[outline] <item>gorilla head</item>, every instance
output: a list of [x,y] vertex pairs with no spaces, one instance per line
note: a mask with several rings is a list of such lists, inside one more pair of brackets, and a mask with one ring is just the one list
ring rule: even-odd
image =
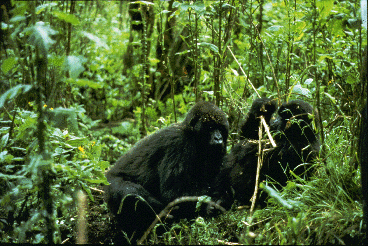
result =
[[202,154],[211,155],[206,157],[212,157],[212,155],[219,156],[223,156],[226,152],[226,146],[228,134],[228,130],[229,126],[226,118],[222,111],[212,104],[207,102],[202,101],[198,103],[188,112],[187,116],[181,124],[186,127],[186,131],[188,135],[192,136],[194,141],[202,151]]
[[272,116],[274,112],[275,112],[277,108],[277,104],[276,100],[272,100],[268,98],[261,98],[254,101],[250,110],[244,121],[240,127],[240,138],[243,139],[258,139],[258,127],[260,123],[260,115],[264,116],[266,123],[269,124]]
[[[316,133],[313,128],[313,122],[318,130],[319,126],[319,122],[317,113],[310,104],[302,100],[293,100],[282,104],[278,111],[278,116],[271,124],[271,129],[277,131],[275,138],[277,145],[283,147],[283,152],[287,149],[293,148],[296,155],[300,157],[297,159],[303,162],[309,162],[310,157],[314,158],[316,153],[318,153],[320,148],[320,143]],[[313,155],[309,156],[312,151]]]

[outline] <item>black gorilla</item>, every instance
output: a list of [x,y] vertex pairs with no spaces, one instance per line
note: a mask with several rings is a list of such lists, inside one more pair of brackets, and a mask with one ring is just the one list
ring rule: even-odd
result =
[[[116,163],[106,174],[107,179],[111,185],[105,187],[106,200],[110,210],[116,217],[118,226],[130,236],[135,232],[135,239],[141,235],[153,221],[155,217],[168,203],[179,197],[186,196],[198,196],[207,195],[211,196],[212,184],[219,172],[226,149],[229,125],[225,113],[216,106],[208,102],[198,102],[188,113],[183,123],[174,124],[140,140],[134,147],[119,159]],[[175,217],[186,217],[194,213],[195,203],[188,206],[180,205],[180,209],[176,211]],[[144,199],[151,207],[150,209],[145,202],[138,201],[138,196]],[[117,212],[122,201],[121,214]]]
[[[317,112],[313,110],[312,106],[307,102],[300,100],[294,100],[287,103],[283,103],[278,112],[278,117],[271,124],[271,130],[276,130],[277,134],[274,138],[278,147],[267,155],[269,158],[268,163],[276,163],[281,162],[284,168],[288,165],[288,168],[298,175],[308,172],[309,166],[307,165],[299,166],[303,163],[309,163],[318,155],[320,148],[320,142],[312,126],[314,118],[315,127],[319,128],[319,122]],[[286,184],[286,180],[278,180],[282,185]],[[286,178],[285,173],[282,177]]]
[[258,127],[260,123],[260,115],[264,116],[266,123],[270,123],[271,118],[274,112],[276,111],[277,107],[277,102],[268,98],[263,98],[259,99],[256,99],[253,103],[251,108],[247,116],[242,124],[240,128],[240,139],[246,138],[247,139],[251,139],[258,140]]
[[236,200],[243,204],[247,203],[253,194],[254,188],[255,176],[257,168],[257,159],[258,145],[249,141],[254,140],[258,140],[258,130],[260,122],[260,115],[264,116],[266,122],[269,126],[271,118],[277,108],[277,102],[268,98],[261,98],[254,101],[249,112],[239,128],[240,135],[239,139],[247,139],[241,141],[231,149],[231,153],[225,156],[224,160],[224,164],[216,180],[217,185],[215,189],[218,193],[218,196],[221,197],[223,207],[229,209],[235,199]]
[[[301,100],[294,100],[287,103],[283,103],[278,112],[278,116],[271,124],[271,131],[276,131],[276,135],[273,137],[278,147],[272,148],[265,152],[262,168],[260,174],[260,181],[264,180],[268,177],[282,186],[286,185],[289,175],[289,170],[292,170],[296,175],[310,174],[310,165],[305,165],[318,155],[320,144],[315,132],[312,127],[312,120],[313,108],[308,103]],[[234,192],[234,199],[243,204],[247,204],[252,196],[254,191],[256,175],[258,155],[258,143],[250,141],[244,140],[236,145],[225,159],[223,172],[228,173],[223,175],[227,175],[230,180],[230,184]],[[255,125],[250,124],[248,120],[244,122],[241,128],[243,137],[251,136],[255,138],[254,132],[258,130],[258,122],[247,116]],[[262,99],[258,99],[253,103],[251,111],[261,112],[263,106],[262,102],[267,104],[267,100]],[[272,108],[267,113],[266,122],[269,124],[273,113]],[[262,148],[270,148],[270,146],[262,146]],[[253,133],[244,135],[244,132]],[[246,129],[243,128],[246,124]]]

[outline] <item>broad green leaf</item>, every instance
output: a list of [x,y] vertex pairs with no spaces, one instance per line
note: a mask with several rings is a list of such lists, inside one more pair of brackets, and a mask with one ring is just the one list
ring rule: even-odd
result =
[[310,93],[309,89],[305,88],[303,88],[300,84],[296,84],[293,88],[293,93],[295,93],[300,94],[305,96],[310,97]]
[[45,112],[46,117],[50,124],[57,128],[64,129],[68,128],[67,129],[71,132],[76,133],[78,132],[78,128],[77,115],[75,111],[75,109],[71,108],[71,109],[59,107],[53,110],[49,110]]
[[24,29],[26,33],[30,33],[28,41],[31,45],[38,47],[41,53],[44,57],[47,57],[47,53],[50,46],[55,43],[55,41],[51,39],[50,35],[54,35],[58,32],[54,30],[43,22],[38,22],[32,27]]
[[86,32],[83,31],[82,34],[83,35],[92,41],[94,41],[98,47],[104,47],[105,49],[109,49],[109,46],[98,37],[90,33]]
[[218,53],[218,47],[215,45],[210,43],[204,42],[200,43],[198,43],[198,46],[201,46],[205,48],[209,48],[211,50],[216,53]]
[[71,78],[76,79],[85,69],[83,65],[83,63],[87,60],[83,57],[79,56],[67,56],[64,62],[65,70],[69,71],[69,74]]
[[6,133],[6,134],[2,136],[0,143],[0,147],[2,148],[6,146],[8,142],[9,138],[9,133]]
[[154,5],[154,3],[147,1],[134,1],[136,2],[131,2],[131,4],[140,3],[138,4],[149,5]]
[[329,55],[320,55],[319,60],[318,58],[318,62],[320,62],[324,60],[326,58],[333,59],[333,57]]
[[40,5],[36,7],[36,14],[40,14],[42,12],[46,10],[49,10],[49,7],[53,7],[57,6],[57,3],[55,2],[53,3],[48,3]]
[[259,187],[267,192],[270,197],[274,198],[284,207],[290,209],[294,208],[293,207],[289,202],[281,197],[279,192],[278,192],[272,188],[266,185],[262,182],[259,186]]
[[15,57],[12,57],[5,59],[2,64],[1,67],[3,73],[6,74],[14,68],[17,63],[18,59]]
[[99,160],[98,165],[102,170],[103,171],[105,171],[108,167],[109,169],[110,163],[107,161],[100,161]]
[[77,17],[75,15],[62,12],[57,11],[53,11],[52,14],[53,15],[59,19],[72,24],[75,25],[79,25],[79,21]]
[[181,3],[177,1],[175,1],[172,6],[173,8],[177,8],[180,4],[181,6]]
[[94,89],[102,88],[103,86],[100,84],[90,80],[84,79],[72,79],[71,78],[67,79],[67,81],[68,83],[77,85],[83,87],[83,86],[87,86]]
[[26,20],[26,16],[21,16],[17,15],[19,16],[15,16],[10,19],[10,22],[16,22],[25,21]]
[[336,100],[333,96],[326,92],[323,93],[331,100],[333,104],[336,104]]
[[334,0],[320,0],[316,1],[316,3],[317,8],[320,10],[320,18],[323,19],[327,17],[331,12],[332,8],[333,8]]
[[150,61],[151,66],[156,66],[156,64],[160,62],[160,60],[155,58],[148,57],[149,63]]
[[181,12],[186,12],[187,11],[189,7],[192,7],[190,5],[183,3],[184,4],[180,4],[179,8]]
[[343,22],[345,20],[336,19],[336,18],[330,21],[329,21],[327,26],[329,31],[335,36],[345,36]]
[[307,23],[303,21],[297,21],[295,25],[294,29],[296,32],[296,34],[294,40],[297,41],[301,40],[305,33],[304,30],[307,25]]
[[305,80],[304,84],[306,85],[310,85],[313,81],[313,79],[311,78],[309,78]]
[[360,79],[355,77],[351,74],[349,74],[346,79],[346,81],[347,83],[352,85],[353,84],[360,83]]
[[1,109],[4,105],[6,100],[8,99],[12,99],[19,95],[20,94],[24,93],[30,90],[33,87],[30,85],[21,85],[21,84],[12,88],[7,91],[2,95],[1,94],[0,101],[0,107]]
[[65,60],[65,56],[60,56],[52,55],[54,56],[50,56],[49,59],[49,65],[52,65],[56,67],[60,67],[63,66]]
[[272,26],[271,26],[267,29],[270,31],[274,32],[278,32],[284,30],[284,27],[279,25],[274,25]]
[[72,139],[66,141],[66,143],[74,147],[76,147],[83,146],[86,142],[86,138],[74,137],[73,135]]
[[5,150],[5,151],[0,152],[0,162],[3,162],[4,161],[6,156],[7,156],[8,151]]
[[206,7],[203,2],[197,1],[195,1],[194,5],[192,5],[193,8],[195,12],[199,14],[199,13],[203,13],[205,11]]

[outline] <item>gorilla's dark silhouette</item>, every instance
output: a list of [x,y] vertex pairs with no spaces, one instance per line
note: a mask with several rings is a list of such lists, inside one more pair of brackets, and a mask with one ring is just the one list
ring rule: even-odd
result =
[[[133,240],[138,239],[153,221],[158,213],[170,202],[177,198],[184,196],[193,196],[212,195],[213,183],[220,170],[223,158],[226,152],[226,145],[229,125],[225,113],[212,103],[202,101],[193,106],[182,123],[174,124],[140,140],[137,144],[118,160],[115,164],[106,174],[107,179],[111,185],[105,187],[106,200],[110,210],[115,216],[119,228],[127,233],[128,238],[134,235]],[[176,210],[175,217],[187,217],[195,213],[195,203],[191,204],[180,205],[180,209]],[[143,198],[146,202],[139,201],[139,197]]]
[[[291,178],[290,171],[298,175],[309,175],[312,169],[310,163],[319,153],[320,143],[315,131],[313,130],[312,121],[318,117],[309,103],[301,100],[294,100],[287,103],[283,103],[278,110],[278,117],[270,123],[272,115],[276,108],[275,104],[270,103],[271,101],[263,98],[255,100],[249,113],[241,127],[241,137],[248,138],[247,140],[243,140],[233,147],[229,155],[225,156],[224,167],[220,175],[223,181],[225,175],[230,180],[229,184],[232,188],[227,187],[224,181],[221,185],[225,186],[223,193],[225,197],[229,197],[229,188],[234,191],[234,199],[243,204],[247,204],[253,195],[256,177],[258,154],[258,143],[248,139],[258,139],[258,134],[259,120],[254,117],[259,117],[253,112],[260,112],[265,118],[267,124],[270,124],[270,130],[276,132],[274,137],[277,147],[267,146],[261,146],[268,149],[264,155],[263,164],[260,173],[260,181],[265,180],[267,177],[279,185],[285,186],[288,179]],[[261,197],[261,202],[266,197]],[[318,125],[318,119],[314,122]],[[263,107],[268,110],[262,110]]]
[[276,100],[272,100],[264,97],[264,98],[257,99],[253,102],[252,106],[243,123],[241,124],[240,129],[240,139],[251,139],[258,140],[258,127],[260,124],[260,115],[264,116],[266,123],[270,123],[271,118],[273,114],[276,110],[277,108],[277,104]]

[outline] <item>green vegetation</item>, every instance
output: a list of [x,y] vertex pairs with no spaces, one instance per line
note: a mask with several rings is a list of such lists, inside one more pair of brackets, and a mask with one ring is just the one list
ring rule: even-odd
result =
[[[228,114],[230,125],[229,150],[235,143],[238,124],[258,95],[276,98],[281,102],[297,98],[309,101],[321,115],[323,152],[315,162],[318,170],[308,182],[297,177],[281,191],[275,191],[270,184],[262,183],[263,191],[270,194],[267,207],[250,213],[248,207],[233,210],[213,219],[198,218],[194,221],[182,221],[169,228],[165,226],[166,234],[155,233],[163,225],[158,225],[148,238],[148,243],[185,244],[361,244],[363,233],[360,170],[356,160],[357,127],[366,94],[361,79],[363,49],[367,44],[367,30],[361,27],[360,1],[328,0],[287,1],[241,0],[195,1],[138,1],[139,9],[129,9],[129,1],[22,1],[6,0],[1,3],[0,68],[0,243],[77,243],[77,192],[81,190],[87,195],[87,243],[112,243],[113,226],[103,200],[102,185],[107,184],[104,171],[141,138],[172,123],[181,121],[190,107],[199,99],[214,101]],[[137,15],[142,15],[142,22],[136,19]]]

